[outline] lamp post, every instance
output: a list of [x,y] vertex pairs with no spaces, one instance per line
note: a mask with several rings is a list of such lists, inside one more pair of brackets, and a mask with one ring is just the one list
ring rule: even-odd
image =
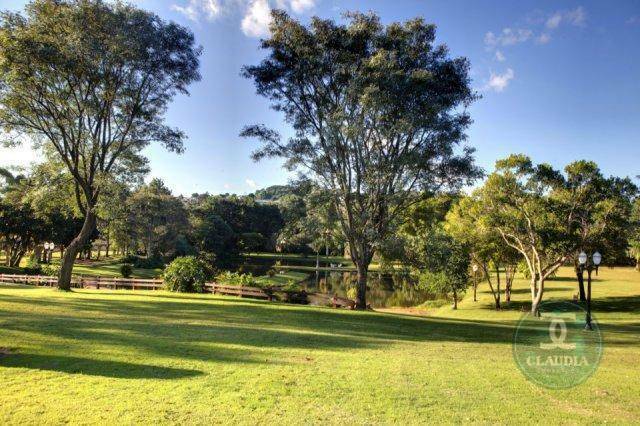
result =
[[582,269],[587,271],[587,309],[585,330],[593,330],[591,318],[591,275],[594,268],[597,269],[601,262],[602,258],[601,254],[597,250],[592,256],[591,262],[589,262],[589,258],[585,252],[581,252],[578,257],[579,263]]
[[474,287],[474,302],[477,302],[477,276],[478,266],[477,264],[473,264],[472,269],[473,273]]
[[44,245],[44,260],[48,265],[51,261],[52,253],[55,247],[54,243],[52,242],[45,242]]

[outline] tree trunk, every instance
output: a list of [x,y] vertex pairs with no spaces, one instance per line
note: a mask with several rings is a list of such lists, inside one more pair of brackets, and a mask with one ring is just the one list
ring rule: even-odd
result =
[[43,250],[43,246],[39,245],[34,246],[34,250],[32,258],[40,263],[42,263],[46,262],[46,260],[47,250]]
[[510,304],[511,298],[511,291],[515,274],[515,268],[507,267],[506,281],[505,286],[505,300],[508,305]]
[[85,219],[83,226],[80,232],[66,248],[61,263],[61,268],[58,283],[58,289],[67,291],[71,289],[71,280],[73,267],[77,254],[86,243],[95,229],[96,223],[96,215],[90,207],[86,209]]
[[533,278],[532,297],[532,306],[531,311],[532,315],[538,317],[540,316],[539,307],[542,299],[544,288],[544,281],[542,278],[536,279],[538,278]]
[[496,268],[496,276],[497,274],[496,283],[497,287],[496,288],[495,306],[496,310],[500,310],[501,308],[501,281],[499,264],[496,263],[495,270]]
[[355,308],[359,310],[363,310],[367,309],[366,298],[367,280],[368,266],[363,262],[357,262],[357,292],[356,303]]
[[457,310],[458,306],[458,302],[457,293],[455,289],[453,291],[453,298],[454,302],[453,309],[456,310]]

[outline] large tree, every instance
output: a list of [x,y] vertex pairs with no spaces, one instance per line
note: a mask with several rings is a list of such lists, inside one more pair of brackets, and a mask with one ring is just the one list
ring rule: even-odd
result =
[[578,281],[579,296],[582,301],[586,301],[586,296],[584,288],[583,269],[578,263],[578,254],[582,251],[589,253],[599,251],[603,254],[604,262],[612,265],[626,256],[633,197],[637,194],[637,188],[629,178],[611,177],[605,177],[594,162],[581,160],[567,165],[564,170],[566,178],[554,190],[550,196],[564,205],[571,206],[569,218],[575,229],[576,238],[578,243],[572,257]]
[[70,288],[71,273],[76,255],[96,228],[96,206],[107,178],[118,170],[138,168],[144,161],[139,152],[151,142],[159,142],[172,151],[182,152],[184,133],[164,125],[164,114],[171,99],[178,93],[187,93],[187,86],[199,77],[198,70],[200,49],[195,46],[193,33],[177,24],[165,22],[156,15],[120,2],[112,3],[96,0],[34,0],[26,6],[24,14],[8,12],[0,13],[0,124],[8,143],[19,143],[27,136],[36,142],[53,148],[74,179],[74,190],[78,205],[84,217],[83,228],[65,250],[58,286],[62,289]]
[[281,11],[273,11],[270,37],[261,43],[269,55],[258,65],[244,67],[244,76],[254,81],[258,94],[268,99],[274,109],[282,112],[295,131],[293,136],[285,140],[275,131],[260,125],[249,126],[242,131],[242,136],[258,138],[264,142],[264,147],[254,153],[254,158],[279,157],[286,159],[286,167],[305,174],[331,193],[358,277],[357,308],[365,309],[368,267],[379,244],[389,234],[390,226],[421,192],[431,192],[446,187],[458,187],[478,175],[478,170],[474,167],[471,148],[459,148],[471,119],[465,108],[476,98],[470,86],[469,63],[466,58],[451,58],[445,45],[435,45],[435,26],[418,19],[383,26],[376,15],[356,13],[346,15],[347,24],[314,18],[309,26],[303,25]]
[[508,246],[515,250],[522,256],[529,272],[532,304],[532,313],[539,314],[538,308],[543,297],[545,281],[568,259],[578,246],[573,218],[577,207],[574,203],[567,203],[563,200],[548,195],[555,190],[563,187],[565,180],[561,173],[546,164],[534,165],[529,158],[523,155],[513,155],[505,159],[496,162],[496,171],[490,175],[479,192],[480,204],[485,210],[487,224],[497,231]]

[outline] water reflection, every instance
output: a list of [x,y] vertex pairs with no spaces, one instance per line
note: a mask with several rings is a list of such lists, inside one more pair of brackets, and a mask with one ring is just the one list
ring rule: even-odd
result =
[[[333,271],[321,270],[317,272],[308,268],[316,266],[315,258],[310,257],[297,259],[287,258],[282,259],[246,257],[237,270],[242,273],[250,273],[256,276],[266,275],[267,271],[277,266],[281,269],[304,272],[310,275],[300,283],[308,292],[316,292],[348,298],[353,298],[353,291],[348,291],[355,287],[358,278],[356,272]],[[375,272],[370,272],[368,278],[368,285],[367,302],[373,307],[410,307],[418,305],[435,298],[433,294],[416,288],[414,279],[406,274],[383,274]],[[319,261],[319,267],[325,269],[332,266],[329,262]],[[333,266],[342,266],[335,263]]]
[[[414,280],[409,276],[402,274],[389,275],[376,273],[370,273],[368,277],[368,283],[367,302],[373,307],[412,307],[435,298],[430,293],[416,288]],[[357,274],[353,272],[334,272],[323,271],[313,274],[301,283],[308,292],[319,292],[331,295],[335,294],[341,297],[352,297],[354,292],[349,289],[355,288],[357,281]]]

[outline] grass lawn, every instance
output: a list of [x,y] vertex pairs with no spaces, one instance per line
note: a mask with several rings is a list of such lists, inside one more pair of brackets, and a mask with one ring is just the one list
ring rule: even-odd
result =
[[[439,423],[443,422],[522,423],[634,423],[640,418],[640,274],[630,269],[602,269],[594,284],[594,310],[605,338],[604,356],[597,372],[583,384],[570,390],[546,390],[527,381],[513,362],[511,344],[513,326],[529,293],[523,281],[516,281],[512,310],[492,311],[490,296],[482,286],[479,303],[467,296],[455,313],[449,306],[432,310],[429,317],[316,308],[206,295],[180,295],[163,292],[92,291],[84,290],[64,293],[51,289],[1,285],[0,291],[0,360],[0,424],[84,423],[207,424],[219,422],[254,423]],[[564,269],[556,280],[549,282],[546,298],[570,299],[575,290],[569,269]]]

